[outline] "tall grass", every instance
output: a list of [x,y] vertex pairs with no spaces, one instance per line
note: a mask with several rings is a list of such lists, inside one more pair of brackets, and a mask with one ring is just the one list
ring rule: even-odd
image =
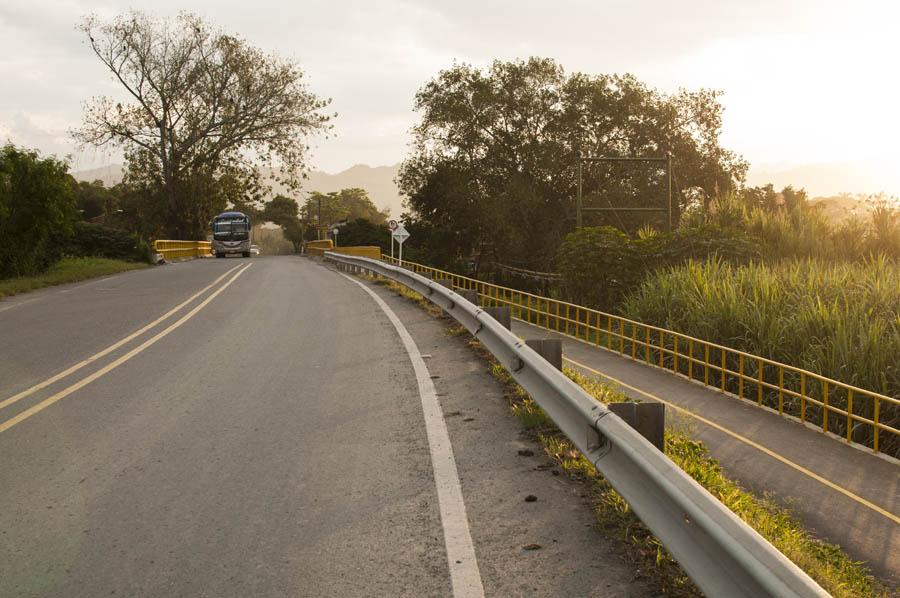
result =
[[765,208],[755,205],[748,205],[739,193],[727,193],[713,199],[708,209],[701,209],[699,205],[687,211],[682,218],[681,227],[694,227],[704,224],[740,229],[759,239],[761,255],[769,259],[792,258],[814,258],[840,260],[858,260],[877,255],[885,255],[896,259],[900,257],[900,205],[895,201],[876,201],[865,216],[856,216],[842,222],[836,222],[829,218],[820,205],[807,203],[805,194],[782,206]]
[[[860,387],[895,397],[900,395],[900,264],[883,258],[873,258],[863,262],[851,263],[803,259],[735,266],[717,259],[686,264],[655,272],[623,301],[621,312],[628,317],[795,366]],[[853,412],[871,419],[873,408],[871,401],[860,400]],[[899,413],[889,408],[881,413],[882,422],[898,427]],[[854,440],[866,443],[872,427],[866,426],[854,432]],[[845,422],[836,419],[828,428],[837,433],[846,433]],[[884,452],[896,452],[900,447],[884,446]]]

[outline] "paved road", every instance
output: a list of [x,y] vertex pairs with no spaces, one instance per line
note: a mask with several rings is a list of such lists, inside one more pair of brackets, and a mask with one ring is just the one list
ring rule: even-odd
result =
[[705,442],[730,476],[760,495],[769,493],[796,513],[807,527],[826,540],[839,544],[854,558],[869,563],[875,573],[894,587],[900,587],[900,469],[896,463],[854,448],[823,434],[746,402],[742,402],[668,373],[614,353],[517,320],[512,330],[524,338],[557,337],[563,339],[565,357],[568,365],[617,383],[625,394],[640,401],[661,399],[698,415],[708,422],[668,410],[667,417],[686,426],[693,435]]
[[[88,596],[479,595],[479,583],[486,595],[645,595],[649,592],[596,531],[579,487],[544,469],[540,457],[519,457],[517,451],[527,445],[497,386],[461,340],[445,336],[441,325],[401,299],[374,289],[422,352],[419,376],[394,324],[366,289],[319,264],[296,257],[243,260],[202,260],[125,274],[83,284],[39,291],[0,304],[0,596]],[[455,469],[432,464],[452,447]],[[448,559],[448,554],[466,554],[466,537],[474,558]],[[433,438],[443,428],[449,440],[436,448]],[[445,533],[448,518],[461,517],[462,524]],[[444,496],[457,483],[459,504]],[[429,391],[438,408],[427,420]],[[523,551],[530,542],[541,544],[541,550]],[[538,502],[522,502],[527,493],[539,496]]]

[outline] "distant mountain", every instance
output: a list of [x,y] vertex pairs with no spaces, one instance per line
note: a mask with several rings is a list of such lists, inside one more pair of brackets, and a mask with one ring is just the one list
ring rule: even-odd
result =
[[[366,190],[377,207],[389,209],[392,216],[399,217],[402,211],[402,197],[394,181],[398,173],[399,165],[374,167],[359,164],[340,172],[332,174],[317,170],[309,171],[307,180],[303,181],[302,192],[304,196],[313,190],[325,193],[337,191],[346,188],[358,187]],[[102,181],[105,186],[113,186],[122,180],[124,169],[123,164],[113,164],[108,166],[72,173],[75,179],[82,181]],[[274,184],[274,193],[283,192],[285,188]]]
[[76,180],[81,181],[93,182],[99,180],[107,187],[111,187],[121,182],[124,172],[124,165],[120,164],[113,164],[91,169],[71,173]]
[[392,217],[399,217],[403,211],[402,204],[403,199],[394,181],[398,174],[399,164],[391,166],[372,167],[365,165],[357,165],[336,174],[330,174],[320,171],[311,171],[303,186],[304,192],[317,191],[325,193],[337,191],[345,188],[358,187],[366,190],[376,205],[381,209],[388,208]]

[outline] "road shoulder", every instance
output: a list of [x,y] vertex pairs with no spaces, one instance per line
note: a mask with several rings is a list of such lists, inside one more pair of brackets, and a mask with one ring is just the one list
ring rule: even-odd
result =
[[[644,596],[652,593],[648,585],[637,579],[632,566],[626,563],[616,547],[597,530],[585,487],[554,473],[554,467],[539,445],[530,440],[508,408],[502,387],[488,372],[486,366],[466,345],[468,336],[452,337],[446,331],[450,321],[433,318],[416,305],[378,285],[369,284],[402,320],[425,357],[443,409],[456,459],[471,530],[486,595],[599,596]],[[537,498],[526,502],[528,496]]]

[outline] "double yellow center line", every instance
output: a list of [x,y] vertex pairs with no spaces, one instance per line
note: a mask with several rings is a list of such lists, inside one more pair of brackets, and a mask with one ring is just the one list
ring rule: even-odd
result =
[[36,414],[87,385],[126,362],[172,332],[190,319],[220,294],[253,264],[249,264],[242,267],[236,265],[208,285],[158,318],[103,350],[33,386],[0,402],[0,410],[13,404],[58,381],[63,379],[112,352],[157,326],[212,288],[229,275],[240,268],[228,281],[217,289],[204,300],[176,321],[154,336],[102,368],[9,419],[0,423],[0,433]]

